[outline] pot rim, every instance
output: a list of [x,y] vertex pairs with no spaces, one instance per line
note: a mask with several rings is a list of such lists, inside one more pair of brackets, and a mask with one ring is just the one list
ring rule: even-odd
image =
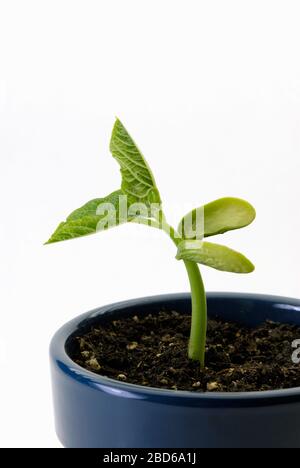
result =
[[[114,312],[137,305],[141,306],[157,302],[184,300],[190,299],[190,293],[174,293],[172,294],[156,295],[127,300],[96,308],[80,315],[69,321],[59,328],[52,338],[50,346],[50,358],[60,371],[79,382],[100,391],[121,397],[154,401],[164,403],[194,406],[218,406],[228,405],[239,406],[261,406],[288,403],[295,400],[300,402],[300,387],[263,391],[239,392],[214,392],[200,393],[180,390],[164,389],[156,387],[150,387],[118,381],[108,377],[99,375],[85,369],[74,362],[68,355],[65,348],[67,341],[72,334],[90,320],[101,314]],[[208,299],[225,298],[235,300],[257,300],[274,304],[286,309],[300,311],[300,299],[269,295],[249,293],[219,292],[207,292]]]

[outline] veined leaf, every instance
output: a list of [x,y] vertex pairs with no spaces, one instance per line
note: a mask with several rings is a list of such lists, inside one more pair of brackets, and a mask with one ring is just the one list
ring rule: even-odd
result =
[[52,243],[92,234],[102,230],[104,230],[127,221],[120,217],[120,196],[124,195],[120,189],[103,198],[93,199],[78,209],[72,212],[67,218],[65,222],[60,223],[55,231],[46,243]]
[[46,244],[57,242],[84,236],[108,229],[127,222],[133,222],[158,228],[159,224],[149,209],[144,205],[135,204],[128,206],[128,198],[120,189],[103,198],[93,199],[78,209],[74,211],[67,217],[66,221],[59,224],[59,225]]
[[90,201],[85,204],[81,207],[75,210],[67,217],[67,221],[74,221],[85,217],[86,216],[91,216],[96,215],[97,210],[99,206],[103,203],[111,203],[118,211],[119,203],[119,197],[123,195],[121,190],[118,190],[114,192],[103,198],[97,198]]
[[141,202],[148,205],[152,203],[160,204],[161,202],[160,196],[152,172],[139,149],[119,119],[117,119],[114,126],[110,143],[110,149],[113,156],[117,161],[121,168],[122,181],[121,190],[127,195],[132,202]]
[[[160,196],[152,173],[147,163],[138,149],[136,145],[121,122],[117,118],[113,130],[110,145],[110,149],[114,158],[117,160],[121,168],[122,180],[121,190],[116,191],[104,198],[100,198],[92,200],[70,214],[65,221],[60,224],[47,243],[51,243],[83,236],[101,231],[125,222],[133,222],[146,224],[153,227],[160,227],[160,222],[162,217]],[[127,205],[125,210],[124,203]],[[121,202],[123,205],[121,209]]]
[[184,238],[189,239],[198,239],[224,233],[228,231],[242,228],[248,225],[254,220],[256,215],[255,210],[247,201],[237,198],[227,197],[216,200],[201,207],[193,210],[185,216],[184,216],[179,225],[178,229]]
[[255,268],[254,266],[244,255],[225,246],[208,242],[204,242],[196,240],[185,240],[179,244],[176,258],[180,260],[188,260],[214,268],[218,270],[236,273],[251,273]]

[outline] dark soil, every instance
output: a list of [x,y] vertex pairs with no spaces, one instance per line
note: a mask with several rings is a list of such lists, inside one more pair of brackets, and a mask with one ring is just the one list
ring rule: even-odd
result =
[[190,317],[176,312],[160,312],[159,314],[110,320],[93,327],[84,335],[73,338],[71,358],[81,366],[98,374],[122,381],[147,386],[169,389],[202,392],[211,391],[215,392],[258,391],[296,387],[300,386],[300,364],[292,364],[292,342],[300,337],[300,327],[290,325],[267,322],[253,330],[235,323],[229,323],[219,320],[210,320],[208,326],[208,334],[205,370],[201,371],[198,363],[187,358],[187,348],[190,326]]

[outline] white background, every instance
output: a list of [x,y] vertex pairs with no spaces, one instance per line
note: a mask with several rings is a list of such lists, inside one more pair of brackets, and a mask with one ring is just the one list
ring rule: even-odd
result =
[[107,150],[115,114],[120,117],[140,146],[153,169],[169,218],[176,221],[189,209],[222,196],[244,197],[254,204],[258,214],[255,224],[244,230],[227,234],[222,241],[248,255],[256,263],[256,272],[248,276],[237,276],[205,269],[204,273],[207,289],[249,291],[299,297],[300,231],[299,207],[300,107],[300,5],[298,1],[233,1],[169,0],[25,1],[0,1],[0,191],[1,195],[0,294],[1,317],[0,336],[0,441],[1,447],[59,447],[53,427],[48,359],[48,341],[58,327],[73,316],[100,305],[132,297],[188,290],[187,278],[182,264],[174,259],[174,247],[164,235],[131,225],[79,240],[48,246],[41,245],[70,211],[92,198],[105,195],[120,187],[119,168]]

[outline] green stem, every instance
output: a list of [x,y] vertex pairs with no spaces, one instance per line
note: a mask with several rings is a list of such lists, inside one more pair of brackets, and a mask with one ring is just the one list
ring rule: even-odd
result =
[[[185,266],[187,271],[190,283],[192,304],[191,330],[188,351],[188,355],[190,359],[199,361],[202,369],[205,365],[205,354],[207,325],[207,307],[205,290],[201,274],[197,263],[190,261],[184,261]],[[163,229],[169,236],[177,247],[181,240],[182,240],[174,228],[169,225],[165,222]]]
[[193,360],[199,360],[202,368],[205,366],[205,349],[206,343],[207,321],[207,311],[206,296],[203,282],[199,268],[196,263],[189,261],[184,261],[189,278],[191,290],[192,302],[192,309],[191,328],[188,352],[189,358]]

